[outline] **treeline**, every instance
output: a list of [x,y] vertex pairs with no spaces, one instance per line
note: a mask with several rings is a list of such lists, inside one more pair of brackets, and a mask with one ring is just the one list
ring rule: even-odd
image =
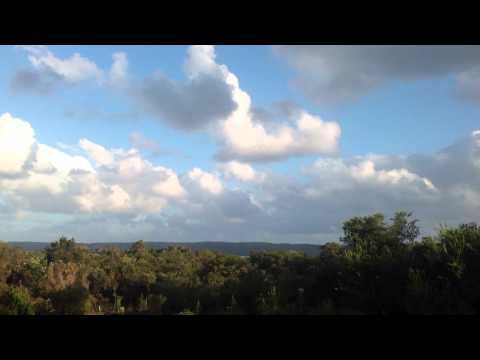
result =
[[[144,244],[149,248],[158,249],[166,249],[164,248],[179,246],[188,248],[194,251],[209,250],[216,252],[241,256],[248,256],[253,252],[257,252],[264,251],[268,252],[287,251],[298,251],[310,256],[315,256],[319,254],[321,245],[307,244],[272,243],[264,242],[245,242],[205,241],[203,242],[148,242]],[[127,250],[132,246],[133,242],[104,242],[100,243],[83,243],[87,248],[95,251],[107,247],[116,247],[122,250]],[[19,247],[29,251],[38,251],[43,250],[50,244],[43,242],[10,242],[11,246]]]
[[180,247],[171,247],[164,249],[150,249],[141,241],[134,243],[127,251],[112,247],[92,250],[78,244],[72,239],[61,238],[43,251],[27,251],[0,243],[0,313],[4,315],[135,314],[175,315],[246,314],[313,314],[326,315],[369,314],[384,315],[407,314],[477,314],[480,310],[480,228],[475,224],[466,224],[453,228],[441,228],[434,237],[425,237],[419,240],[419,229],[411,214],[400,212],[388,221],[380,214],[354,218],[344,223],[341,240],[323,245],[319,256],[311,257],[299,252],[253,252],[247,258],[208,251],[195,251]]

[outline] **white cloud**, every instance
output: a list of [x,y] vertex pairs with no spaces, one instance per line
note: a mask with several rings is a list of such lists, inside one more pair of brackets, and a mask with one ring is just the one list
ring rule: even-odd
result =
[[[0,216],[0,235],[20,226],[17,222],[38,221],[40,228],[30,224],[20,236],[57,236],[62,233],[80,236],[79,240],[95,240],[99,237],[116,241],[134,240],[138,235],[147,240],[194,241],[198,240],[307,242],[318,242],[337,239],[341,229],[341,223],[350,217],[378,212],[391,216],[397,210],[413,211],[426,233],[442,222],[450,224],[466,221],[477,221],[480,208],[480,131],[476,132],[433,155],[390,156],[380,155],[359,156],[350,159],[332,158],[321,158],[306,168],[301,179],[271,173],[267,176],[253,169],[250,164],[233,161],[217,165],[225,177],[233,177],[248,182],[248,186],[236,183],[234,189],[221,182],[221,174],[203,170],[197,167],[180,175],[166,167],[155,165],[144,159],[136,149],[106,149],[90,140],[81,139],[89,158],[70,154],[54,147],[38,143],[28,122],[5,114],[0,117],[0,128],[9,130],[2,132],[0,143],[8,144],[22,136],[30,140],[9,155],[15,161],[3,166],[0,176],[0,203],[3,209],[11,209]],[[13,126],[1,128],[3,121]],[[34,148],[33,154],[29,154],[25,149]],[[2,153],[11,148],[1,147]],[[46,217],[41,222],[39,213]]]
[[217,157],[221,160],[242,159],[253,161],[265,161],[310,154],[332,153],[337,151],[341,130],[338,122],[326,121],[304,111],[296,111],[289,123],[285,122],[273,124],[268,128],[255,121],[250,96],[240,88],[239,80],[225,65],[217,63],[214,45],[196,45],[189,47],[185,64],[186,82],[182,83],[171,80],[158,72],[144,80],[140,85],[133,89],[132,93],[145,110],[170,126],[184,130],[196,130],[208,128],[216,136],[222,147]]
[[24,167],[34,151],[33,147],[35,143],[35,134],[33,129],[29,123],[17,118],[15,118],[8,113],[6,113],[0,116],[0,174],[13,175],[19,174],[23,171]]
[[254,123],[252,113],[250,96],[244,91],[240,87],[238,78],[224,65],[216,64],[214,48],[210,46],[196,46],[189,49],[189,67],[191,75],[206,74],[221,74],[226,82],[232,89],[232,97],[237,106],[235,110],[222,121],[219,126],[219,133],[221,140],[225,147],[221,152],[221,157],[228,158],[235,158],[255,160],[268,160],[289,157],[289,156],[322,153],[330,153],[337,151],[338,141],[341,133],[340,126],[335,122],[327,122],[304,111],[296,112],[294,120],[295,124],[293,128],[285,124],[276,126],[269,132],[261,123]]
[[225,65],[218,65],[215,61],[216,55],[214,46],[210,45],[192,45],[188,50],[188,54],[187,59],[185,64],[185,68],[187,75],[189,79],[193,79],[198,77],[202,75],[217,75],[223,78],[228,75],[228,71]]
[[[180,179],[172,170],[159,166],[155,166],[143,159],[136,150],[108,150],[84,138],[80,143],[94,162],[94,166],[84,157],[72,156],[43,144],[38,144],[37,159],[21,179],[2,179],[3,196],[20,211],[39,211],[86,214],[99,214],[110,218],[118,216],[142,216],[142,221],[150,236],[175,236],[175,239],[198,240],[214,239],[249,240],[255,239],[285,241],[293,239],[301,240],[300,232],[307,237],[331,230],[325,230],[326,222],[340,219],[345,213],[338,208],[321,223],[314,219],[314,214],[328,210],[340,197],[337,193],[332,197],[312,197],[305,195],[304,187],[294,182],[286,182],[273,176],[268,179],[255,171],[250,165],[237,162],[221,164],[222,168],[232,176],[259,184],[256,180],[263,178],[262,186],[248,191],[227,189],[222,183],[219,175],[195,168]],[[372,176],[379,180],[371,186],[369,200],[359,202],[370,204],[382,182],[391,186],[408,185],[417,178],[408,172],[384,171],[363,165],[346,167],[353,179],[368,179]],[[353,186],[343,195],[351,200],[358,187]],[[138,228],[138,221],[126,220],[125,224],[116,228],[131,226]],[[331,178],[336,184],[347,175],[343,173]],[[313,177],[311,181],[314,186],[325,186]],[[111,228],[111,220],[104,226]],[[161,213],[168,226],[159,217]],[[121,235],[117,236],[131,236],[128,232]],[[158,231],[165,231],[164,235],[159,235]],[[172,215],[169,210],[175,210]],[[151,218],[141,214],[148,214]]]
[[78,53],[74,53],[71,57],[64,59],[57,58],[46,46],[18,46],[29,53],[28,57],[31,64],[38,70],[49,72],[56,75],[65,81],[74,84],[84,80],[91,79],[101,80],[103,76],[103,71],[92,61],[83,57]]
[[143,159],[135,149],[127,150],[119,149],[111,151],[87,139],[80,139],[79,146],[93,161],[93,165],[85,156],[71,155],[56,148],[36,142],[33,130],[28,122],[14,118],[8,114],[0,116],[0,150],[2,154],[0,164],[0,193],[19,210],[32,211],[42,211],[66,213],[148,213],[161,211],[172,200],[184,198],[187,194],[174,171],[165,167],[155,166]]
[[116,184],[112,185],[107,185],[103,183],[95,173],[83,173],[75,176],[74,186],[79,194],[73,196],[75,203],[79,206],[79,210],[90,213],[95,212],[99,213],[106,212],[120,212],[128,210],[131,208],[131,199],[129,194],[120,186]]
[[279,125],[273,132],[268,132],[263,125],[253,122],[249,102],[239,106],[237,111],[223,124],[222,128],[225,147],[222,151],[220,158],[236,158],[254,161],[263,160],[272,160],[302,155],[325,153],[333,153],[337,151],[341,130],[337,122],[325,122],[318,117],[302,112],[295,119],[295,126]]
[[85,151],[87,152],[89,157],[95,161],[99,165],[109,165],[113,163],[114,159],[113,154],[102,146],[94,143],[86,139],[81,139],[79,142],[79,146]]
[[138,176],[145,172],[149,167],[148,163],[139,156],[135,154],[135,155],[125,157],[119,160],[116,165],[116,168],[120,176],[126,179],[138,178]]
[[164,168],[158,167],[157,166],[157,170],[165,171],[166,177],[160,181],[156,182],[153,186],[153,191],[157,194],[162,195],[168,197],[176,198],[180,198],[186,195],[186,192],[180,183],[178,177],[172,170]]
[[[127,191],[131,199],[131,210],[151,212],[157,212],[164,208],[167,204],[169,199],[182,199],[187,193],[179,181],[177,174],[173,170],[160,166],[155,166],[148,161],[142,158],[136,149],[131,149],[127,151],[121,149],[117,149],[108,152],[108,168],[96,168],[99,178],[106,183],[111,184],[117,184]],[[97,146],[91,148],[97,148],[102,146],[89,142]]]
[[33,165],[33,170],[40,173],[53,171],[63,175],[68,175],[71,171],[80,170],[88,172],[94,172],[94,169],[88,160],[81,156],[72,156],[55,148],[42,144],[38,144],[36,156],[36,160]]
[[202,170],[198,168],[195,168],[188,173],[188,178],[197,184],[204,190],[208,191],[213,194],[218,194],[222,193],[223,189],[223,185],[220,179],[214,174],[209,173]]
[[42,144],[38,144],[37,148],[36,157],[32,170],[28,174],[26,180],[32,188],[39,187],[43,187],[53,194],[57,194],[65,191],[65,187],[70,180],[70,172],[77,171],[94,172],[94,168],[86,158],[79,156],[72,156],[50,146]]
[[242,163],[237,161],[230,161],[220,165],[220,167],[223,171],[226,177],[233,177],[241,181],[247,182],[251,181],[260,180],[263,178],[263,174],[258,174],[252,167],[252,166],[246,163]]
[[109,76],[110,82],[113,84],[118,84],[123,82],[127,79],[128,67],[128,62],[127,55],[122,52],[117,52],[112,55],[113,61],[110,71]]
[[115,86],[123,84],[127,78],[128,64],[127,55],[122,52],[117,52],[112,55],[112,65],[108,73],[102,69],[93,61],[76,53],[69,57],[63,59],[56,56],[47,46],[41,45],[28,45],[24,46],[16,46],[28,53],[28,58],[34,70],[19,70],[12,79],[11,88],[18,91],[29,91],[38,94],[46,94],[52,91],[57,85],[62,84],[76,85],[84,81],[93,80],[98,84],[104,86]]
[[306,173],[316,179],[315,183],[317,187],[307,188],[307,192],[311,195],[320,194],[334,190],[342,190],[359,189],[363,186],[375,187],[379,192],[382,187],[387,191],[395,191],[402,189],[422,194],[430,195],[435,194],[438,190],[428,178],[422,177],[404,168],[377,169],[375,161],[371,159],[358,158],[349,164],[341,159],[318,159],[310,168],[306,169]]

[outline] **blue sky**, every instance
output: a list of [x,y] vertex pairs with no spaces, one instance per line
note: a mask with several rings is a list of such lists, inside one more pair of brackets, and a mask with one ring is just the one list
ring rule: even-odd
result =
[[[433,200],[417,201],[424,195],[415,182],[427,180],[435,184],[428,171],[409,162],[408,157],[418,155],[435,158],[435,153],[459,141],[474,144],[473,133],[479,128],[480,98],[476,80],[478,72],[475,47],[409,48],[387,48],[366,52],[357,48],[242,46],[221,45],[210,48],[191,48],[187,46],[51,46],[32,49],[9,46],[0,46],[0,115],[7,113],[33,127],[36,142],[64,152],[69,156],[82,156],[90,162],[107,192],[95,200],[102,202],[109,190],[122,188],[131,203],[124,209],[86,210],[84,201],[64,190],[77,180],[62,178],[66,203],[80,201],[82,205],[51,211],[38,205],[41,201],[25,200],[20,185],[10,182],[4,186],[3,201],[10,205],[11,217],[4,220],[12,224],[20,219],[33,223],[40,213],[50,219],[67,219],[59,229],[58,221],[45,221],[45,242],[59,230],[82,235],[75,227],[75,217],[91,219],[92,225],[108,220],[111,226],[131,224],[137,231],[121,240],[133,240],[138,235],[153,241],[161,231],[158,220],[167,209],[182,214],[174,234],[185,234],[180,240],[192,240],[192,234],[198,233],[205,237],[217,228],[228,234],[238,233],[235,222],[251,228],[237,239],[319,242],[339,234],[334,231],[350,212],[337,209],[330,219],[306,236],[301,229],[287,234],[276,234],[269,222],[281,221],[288,213],[274,219],[272,214],[285,208],[274,201],[291,198],[288,193],[273,193],[285,183],[299,192],[321,192],[333,185],[324,183],[337,170],[343,178],[332,182],[341,184],[350,175],[348,190],[354,193],[374,190],[379,184],[364,182],[358,171],[373,153],[388,159],[377,163],[367,178],[385,185],[386,178],[391,177],[391,186],[406,185],[398,191],[413,191],[416,195],[406,195],[399,200],[385,199],[385,194],[379,194],[379,211],[392,212],[400,206],[419,208],[429,228],[438,223],[440,215],[431,210]],[[244,145],[241,135],[220,135],[232,111],[229,96],[235,99],[235,91],[249,94],[253,110],[259,108],[273,113],[279,104],[288,103],[302,114],[309,114],[322,129],[315,133],[294,134],[302,116],[276,112],[262,128],[274,135],[282,125],[294,135],[291,145],[280,145],[280,137],[263,149],[253,140]],[[156,166],[172,171],[186,197],[181,200],[170,194],[158,198],[156,205],[131,205],[144,203],[150,194],[142,193],[124,178],[112,180],[106,170],[120,174],[119,163],[134,155],[118,155],[115,149],[123,149],[124,153],[135,147],[141,160],[151,163],[152,178],[159,176]],[[475,220],[477,181],[466,179],[441,190],[442,200],[461,190],[470,194],[468,204],[457,204],[462,210],[455,215],[445,212],[445,221]],[[240,202],[255,196],[266,199],[256,221],[240,214],[229,218],[226,214],[232,209],[257,205],[231,203],[238,189]],[[317,209],[321,217],[331,199],[324,195],[320,200],[306,197],[290,200],[304,207],[291,214]],[[120,80],[114,83],[109,77],[114,61],[111,55],[122,53],[128,65],[121,72]],[[116,159],[105,164],[98,161],[98,149],[79,144],[81,138],[98,145]],[[182,228],[181,223],[196,216],[206,216],[204,231]],[[191,125],[182,117],[176,122],[186,104],[192,104],[192,113],[203,119],[201,124]],[[86,63],[93,64],[79,79],[63,72]],[[148,147],[133,143],[129,140],[135,132],[160,152],[152,154]],[[329,158],[336,168],[320,167],[325,173],[310,174]],[[52,81],[52,91],[34,91],[43,82]],[[233,74],[240,80],[238,90],[225,80]],[[471,166],[476,162],[476,149],[472,148],[468,159],[462,158]],[[218,197],[206,200],[198,189],[203,187]],[[193,203],[212,213],[196,213],[190,208]],[[405,63],[393,61],[392,53],[407,57]],[[185,72],[189,65],[198,72],[190,79]],[[79,54],[82,64],[70,62],[75,52]],[[172,105],[161,97],[162,93],[181,105]],[[59,197],[39,188],[35,194]],[[196,94],[193,85],[197,80],[203,94]],[[20,75],[29,73],[29,80],[20,84]],[[144,209],[146,218],[140,227],[138,219]],[[217,179],[221,185],[221,196],[214,190]],[[10,238],[23,239],[31,234],[25,232]],[[32,179],[34,175],[25,173],[17,176]],[[202,95],[200,104],[190,99]],[[202,61],[212,61],[213,67],[206,66]],[[151,176],[144,172],[141,176],[142,181]],[[398,175],[403,169],[412,175]],[[202,173],[192,173],[195,168],[201,169]],[[84,198],[93,202],[91,193]],[[166,110],[173,119],[165,119]],[[303,136],[312,137],[310,144]],[[226,158],[217,158],[224,151]],[[12,132],[3,136],[17,136]]]
[[[216,48],[218,62],[225,64],[240,78],[242,88],[251,94],[255,106],[267,107],[278,101],[291,101],[323,118],[338,121],[342,126],[342,154],[354,155],[372,152],[389,154],[423,152],[434,152],[462,136],[466,136],[477,127],[480,108],[454,97],[454,81],[447,77],[410,82],[396,82],[387,84],[355,102],[333,106],[320,106],[313,103],[292,85],[293,71],[266,46],[233,46],[223,45]],[[65,114],[69,111],[95,108],[103,113],[122,114],[136,111],[122,96],[115,96],[91,84],[56,93],[49,98],[27,95],[11,95],[8,86],[11,76],[16,69],[29,66],[28,58],[19,50],[9,46],[1,46],[0,51],[2,65],[0,69],[0,80],[4,85],[0,105],[9,111],[29,120],[45,143],[54,144],[60,137],[65,142],[77,142],[79,135],[92,138],[102,144],[117,147],[128,146],[128,134],[132,131],[143,129],[167,146],[184,148],[187,153],[198,155],[199,149],[207,157],[214,151],[207,137],[194,135],[191,139],[196,146],[194,152],[191,144],[167,129],[152,123],[148,115],[141,116],[136,122],[117,121],[113,124],[97,118],[85,116],[74,121]],[[183,67],[187,46],[69,46],[49,46],[58,57],[68,57],[77,52],[94,61],[102,68],[108,68],[111,62],[111,54],[120,50],[130,54],[129,67],[132,76],[142,78],[157,70],[164,72],[170,78],[180,80],[184,79]],[[51,129],[54,123],[61,123],[61,128]],[[114,133],[107,130],[112,124],[116,127]]]

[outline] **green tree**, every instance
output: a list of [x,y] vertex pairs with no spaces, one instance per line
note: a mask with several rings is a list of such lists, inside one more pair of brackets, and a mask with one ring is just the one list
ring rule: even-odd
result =
[[11,286],[1,300],[1,302],[6,310],[6,314],[17,315],[35,315],[34,304],[29,292],[27,288],[23,286]]

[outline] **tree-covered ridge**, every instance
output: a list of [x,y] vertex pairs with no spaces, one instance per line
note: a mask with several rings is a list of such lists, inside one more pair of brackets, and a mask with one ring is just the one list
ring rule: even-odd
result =
[[0,243],[0,313],[13,315],[84,314],[152,314],[164,315],[197,314],[383,314],[477,314],[480,308],[480,228],[475,224],[466,224],[453,228],[442,228],[435,236],[418,239],[419,231],[416,220],[412,220],[410,214],[399,212],[389,222],[381,214],[351,219],[344,223],[343,234],[339,242],[333,242],[323,245],[319,256],[308,256],[299,252],[252,252],[248,258],[209,251],[195,251],[177,246],[164,249],[150,249],[140,240],[125,251],[114,247],[92,250],[78,244],[72,239],[61,238],[43,251],[27,251]]
[[[306,255],[315,256],[320,253],[320,245],[300,243],[279,243],[257,242],[237,242],[215,241],[193,242],[151,242],[145,242],[145,247],[156,249],[162,249],[179,246],[188,248],[194,251],[210,250],[215,252],[219,252],[232,255],[249,256],[251,252],[257,252],[264,251],[268,252],[289,251],[293,251],[304,252]],[[131,242],[102,242],[98,243],[80,243],[91,250],[99,250],[108,247],[116,247],[122,250],[127,250],[134,244]],[[7,243],[12,246],[19,247],[29,251],[42,251],[50,244],[45,242],[16,242]]]

